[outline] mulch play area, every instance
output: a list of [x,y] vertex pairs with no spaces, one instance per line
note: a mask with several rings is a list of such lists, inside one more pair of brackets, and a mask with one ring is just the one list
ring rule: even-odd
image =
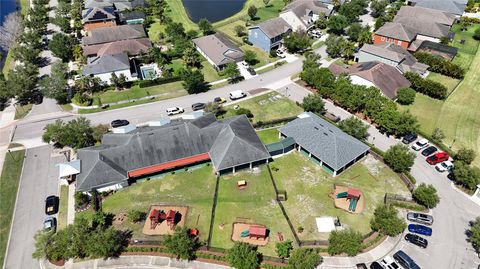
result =
[[356,189],[343,186],[335,185],[335,189],[331,197],[334,199],[335,207],[339,208],[351,213],[358,214],[362,213],[364,209],[364,203],[365,199],[362,192]]
[[181,227],[185,226],[188,210],[188,206],[164,205],[152,205],[149,210],[142,232],[146,235],[164,235],[173,234],[176,227]]
[[264,225],[248,223],[244,223],[235,222],[233,225],[232,234],[231,238],[233,241],[244,242],[254,245],[260,246],[264,246],[268,244],[269,237],[269,231]]

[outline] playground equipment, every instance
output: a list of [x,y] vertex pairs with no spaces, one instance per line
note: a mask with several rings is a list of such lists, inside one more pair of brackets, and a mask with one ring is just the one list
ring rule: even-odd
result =
[[348,192],[341,192],[336,195],[337,200],[338,199],[342,199],[345,198],[350,201],[349,203],[348,210],[352,212],[355,212],[357,205],[361,195],[361,193],[359,190],[352,188],[350,188],[346,191]]
[[246,188],[247,186],[247,182],[244,180],[239,180],[241,181],[237,181],[237,188],[241,190]]
[[249,230],[245,230],[240,233],[240,237],[245,238],[245,237],[249,237],[250,235]]
[[150,223],[150,229],[155,229],[157,224],[162,223],[160,222],[166,221],[170,229],[173,230],[175,226],[175,217],[177,213],[177,212],[173,210],[169,210],[167,214],[163,211],[164,210],[160,211],[156,209],[152,209],[149,215]]

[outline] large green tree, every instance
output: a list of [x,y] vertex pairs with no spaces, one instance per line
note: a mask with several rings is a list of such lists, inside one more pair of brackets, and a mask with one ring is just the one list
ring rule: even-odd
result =
[[255,246],[245,243],[241,242],[236,242],[232,248],[227,251],[226,258],[230,266],[239,269],[257,269],[260,264],[260,259],[259,254]]
[[302,52],[306,50],[311,46],[312,42],[312,40],[305,31],[297,31],[292,33],[288,36],[284,38],[284,44],[290,53],[295,53]]
[[362,140],[366,138],[368,134],[368,130],[369,126],[354,116],[353,116],[341,121],[338,126],[341,129],[348,134],[358,139]]
[[346,17],[342,15],[334,15],[329,18],[327,23],[327,27],[329,27],[330,31],[336,34],[342,34],[347,27],[348,25],[348,21]]
[[94,145],[95,141],[93,137],[93,130],[88,119],[82,117],[74,119],[66,123],[61,120],[56,120],[54,123],[48,124],[44,127],[44,133],[42,137],[43,141],[47,143],[51,142],[59,144],[61,146],[69,146],[76,149]]
[[475,190],[476,189],[478,184],[480,184],[480,168],[474,167],[472,167],[465,163],[461,161],[456,161],[455,163],[455,167],[453,171],[455,181],[459,184],[471,190]]
[[313,269],[317,267],[322,261],[322,257],[318,254],[316,252],[314,249],[300,248],[293,251],[291,256],[288,261],[288,269],[296,269],[300,268],[305,269]]
[[68,102],[70,98],[68,88],[68,83],[65,70],[68,70],[67,65],[61,62],[62,61],[57,61],[52,65],[51,74],[42,80],[43,92],[44,96],[55,99],[59,104],[64,104]]
[[350,256],[354,256],[360,252],[362,248],[362,243],[363,237],[359,232],[352,229],[348,229],[344,230],[336,231],[331,232],[328,241],[329,241],[328,252],[330,255],[334,255],[338,254],[345,253]]
[[382,234],[390,236],[395,236],[402,233],[406,227],[405,219],[399,217],[398,212],[393,206],[385,205],[379,205],[375,210],[373,219],[371,221],[371,228],[376,231],[380,232]]
[[455,159],[455,160],[464,162],[468,164],[471,164],[474,160],[476,156],[476,152],[472,149],[462,148],[458,150],[454,157]]
[[197,50],[192,46],[189,46],[184,52],[183,56],[183,60],[185,63],[187,67],[196,67],[200,66],[201,60],[200,56]]
[[289,258],[290,256],[290,252],[291,252],[293,248],[292,242],[291,240],[287,240],[282,242],[277,242],[275,246],[277,255],[281,258],[283,259],[285,258]]
[[306,112],[307,111],[313,112],[319,114],[325,111],[325,104],[320,94],[316,93],[305,96],[303,99],[302,106]]
[[398,145],[391,146],[385,153],[384,159],[386,164],[390,166],[395,172],[406,172],[410,171],[410,170],[413,165],[415,158],[415,154],[409,151],[406,146],[397,144]]
[[254,65],[258,63],[258,60],[257,55],[254,51],[250,50],[246,50],[244,56],[244,60],[250,65]]
[[75,42],[73,38],[65,34],[61,33],[57,33],[55,34],[54,34],[51,41],[50,41],[48,46],[50,50],[51,50],[53,55],[59,58],[63,61],[66,62],[72,58],[73,54],[73,47],[75,44]]
[[229,63],[228,63],[223,71],[222,71],[224,75],[228,77],[232,81],[239,77],[241,73],[240,72],[235,62],[231,62]]
[[182,84],[189,94],[194,94],[206,91],[208,88],[205,81],[204,76],[201,72],[200,70],[194,70],[188,69],[183,72],[182,77],[183,82]]
[[173,235],[167,235],[164,244],[166,248],[167,252],[168,252],[174,255],[178,258],[186,260],[191,260],[194,256],[194,252],[197,246],[194,238],[189,235],[188,228],[184,227],[177,227]]
[[20,103],[25,103],[30,101],[33,96],[36,89],[37,78],[38,74],[38,67],[30,63],[26,63],[22,65],[17,65],[14,69],[9,72],[7,85],[9,88],[12,95],[16,96],[17,101]]
[[252,18],[252,20],[256,18],[257,11],[257,7],[254,5],[250,5],[247,11],[247,12],[249,16],[251,20]]
[[201,30],[204,35],[208,35],[214,33],[214,29],[211,23],[208,19],[204,18],[203,18],[198,22],[198,26],[200,30]]
[[440,199],[438,195],[436,190],[433,185],[426,185],[425,183],[421,183],[413,192],[413,196],[416,201],[421,204],[427,207],[428,208],[434,208],[440,201]]

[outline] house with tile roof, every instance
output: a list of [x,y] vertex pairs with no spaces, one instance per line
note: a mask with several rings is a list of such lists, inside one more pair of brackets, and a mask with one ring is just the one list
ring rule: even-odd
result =
[[355,138],[345,133],[337,127],[313,113],[309,112],[305,112],[296,119],[279,128],[281,138],[292,138],[295,142],[295,148],[322,166],[326,171],[335,176],[342,172],[368,154],[369,150],[368,146]]
[[84,66],[83,73],[84,76],[91,76],[100,78],[103,83],[109,85],[111,84],[111,78],[113,73],[118,76],[124,75],[127,81],[131,81],[137,79],[132,76],[131,69],[130,61],[128,57],[127,53],[121,53],[119,54],[109,55],[105,55],[101,56],[88,58],[87,65]]
[[83,28],[86,32],[97,28],[106,27],[111,27],[116,25],[116,17],[115,12],[113,7],[96,7],[92,8],[86,9],[82,11],[82,22],[84,26]]
[[141,38],[145,38],[146,34],[143,25],[122,25],[114,27],[106,27],[94,29],[90,31],[88,35],[82,38],[82,45],[83,47],[92,45],[108,43],[117,41],[134,39]]
[[357,63],[347,68],[335,64],[329,65],[329,69],[334,75],[346,74],[350,75],[351,80],[353,84],[366,86],[369,87],[375,87],[379,89],[383,95],[393,100],[396,99],[398,89],[406,87],[410,87],[411,83],[403,76],[397,68],[381,62],[375,61],[371,62],[367,62]]
[[103,136],[101,145],[78,150],[78,158],[81,162],[81,171],[77,176],[76,191],[83,191],[116,189],[124,187],[138,178],[152,174],[170,171],[204,162],[211,162],[213,169],[216,173],[235,172],[239,169],[252,167],[259,164],[267,163],[271,156],[268,152],[245,115],[219,121],[210,113],[193,120],[180,119],[171,121],[161,126],[149,126],[135,128],[126,134],[108,133]]
[[282,18],[278,17],[263,22],[257,25],[249,27],[248,34],[248,39],[254,46],[259,48],[266,52],[269,52],[273,49],[277,49],[282,45],[283,37],[291,33],[291,28],[289,24]]
[[328,6],[320,1],[312,0],[296,0],[287,5],[284,9],[279,15],[279,17],[284,19],[290,26],[293,31],[306,31],[312,27],[313,27],[314,23],[320,16],[324,16],[328,17],[332,14],[333,10]]
[[83,55],[89,57],[94,57],[98,56],[119,54],[124,52],[128,54],[130,57],[140,55],[142,52],[147,53],[152,46],[151,41],[147,38],[141,38],[137,39],[133,39],[123,40],[106,43],[97,44],[88,46],[84,46],[83,51]]
[[244,54],[237,45],[236,45],[224,35],[220,33],[213,34],[197,38],[192,40],[198,52],[207,59],[208,62],[217,70],[223,70],[228,63],[234,62],[234,63],[242,61],[244,57]]

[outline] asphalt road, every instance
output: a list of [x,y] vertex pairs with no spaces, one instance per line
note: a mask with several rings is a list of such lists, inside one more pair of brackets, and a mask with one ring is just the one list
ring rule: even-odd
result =
[[58,169],[53,165],[62,158],[51,158],[51,148],[49,145],[30,149],[27,149],[25,162],[19,187],[19,192],[16,204],[12,226],[12,231],[6,258],[5,269],[30,268],[39,268],[39,263],[31,257],[34,250],[34,236],[38,230],[43,227],[43,221],[46,216],[45,211],[45,198],[50,195],[58,195]]

